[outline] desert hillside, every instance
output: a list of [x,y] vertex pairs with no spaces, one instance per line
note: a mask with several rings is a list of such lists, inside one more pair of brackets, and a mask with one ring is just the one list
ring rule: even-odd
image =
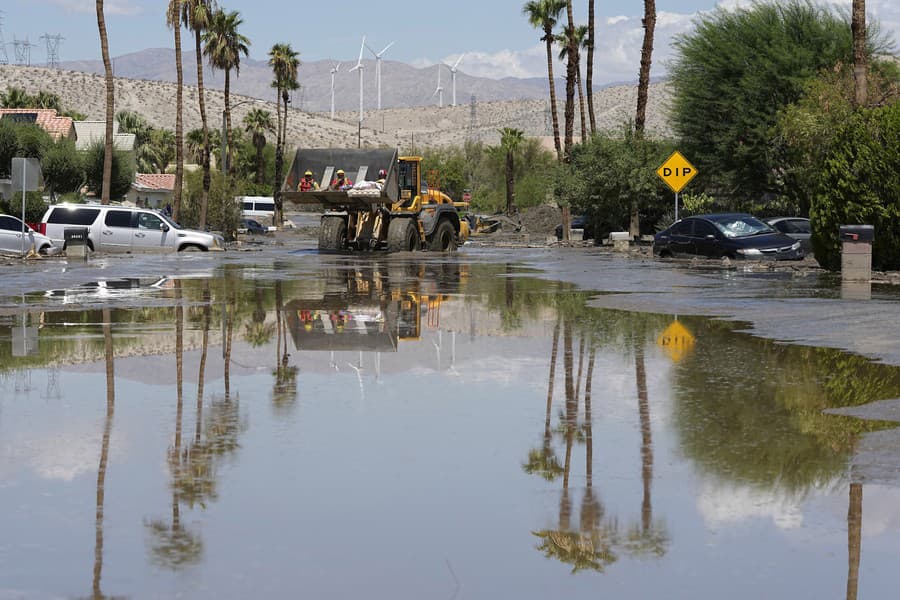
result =
[[[541,100],[478,102],[475,106],[475,129],[470,128],[472,113],[470,104],[439,108],[434,106],[366,111],[362,137],[362,145],[397,147],[405,149],[459,144],[469,137],[494,145],[499,139],[498,129],[505,127],[521,128],[529,137],[550,135],[548,102]],[[20,87],[33,94],[41,90],[58,94],[64,107],[84,113],[91,119],[103,119],[105,112],[105,88],[102,76],[89,73],[12,65],[0,65],[0,91],[10,87]],[[354,147],[357,143],[357,112],[340,112],[333,121],[327,114],[306,112],[291,108],[288,126],[288,147]],[[169,82],[116,78],[116,110],[133,110],[145,116],[156,127],[174,129],[175,119],[174,105],[176,86]],[[614,129],[633,117],[637,90],[634,86],[618,86],[595,92],[595,108],[600,129]],[[648,132],[656,137],[669,134],[667,118],[671,90],[667,83],[651,84],[648,107]],[[233,122],[236,127],[249,109],[264,107],[275,115],[275,104],[254,98],[232,95],[232,105],[243,103],[233,109]],[[185,90],[184,120],[186,131],[201,125],[196,88],[187,86]],[[211,127],[221,127],[224,96],[221,91],[207,90],[207,110]]]

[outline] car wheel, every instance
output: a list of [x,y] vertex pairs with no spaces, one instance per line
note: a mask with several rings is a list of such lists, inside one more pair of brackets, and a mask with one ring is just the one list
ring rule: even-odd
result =
[[200,252],[208,250],[200,246],[195,245],[191,244],[192,245],[186,245],[179,248],[179,252]]

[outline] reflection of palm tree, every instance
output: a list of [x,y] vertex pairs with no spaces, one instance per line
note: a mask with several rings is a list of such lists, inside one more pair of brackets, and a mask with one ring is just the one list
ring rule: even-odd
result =
[[272,395],[273,403],[280,408],[288,407],[296,400],[297,390],[297,381],[298,367],[288,365],[289,357],[287,343],[288,336],[287,327],[287,321],[284,316],[283,297],[283,291],[282,282],[276,280],[275,288],[276,326],[277,330],[276,347],[276,364],[273,374],[275,378]]
[[109,309],[103,309],[103,328],[105,347],[106,385],[107,395],[106,412],[98,471],[96,490],[95,533],[95,548],[92,587],[92,596],[94,600],[99,600],[105,597],[101,590],[101,582],[103,558],[103,545],[104,541],[103,530],[105,499],[105,481],[111,432],[115,406],[114,351],[111,327],[111,313]]
[[861,483],[851,483],[849,494],[848,523],[848,559],[849,563],[846,600],[856,600],[858,592],[860,559],[861,555],[862,509],[863,492]]
[[552,345],[548,389],[546,405],[544,434],[542,447],[538,449],[533,449],[529,452],[528,461],[523,467],[526,473],[531,474],[538,473],[545,479],[549,481],[556,479],[562,471],[558,458],[554,455],[552,447],[551,416],[553,394],[555,382],[555,374],[561,325],[559,318],[554,329]]

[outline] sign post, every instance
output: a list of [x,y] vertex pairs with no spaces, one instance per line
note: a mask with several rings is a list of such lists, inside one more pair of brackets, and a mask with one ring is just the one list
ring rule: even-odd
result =
[[675,221],[678,221],[679,203],[679,193],[698,173],[697,169],[687,161],[683,155],[676,150],[656,171],[658,175],[668,186],[675,194]]
[[21,212],[22,222],[22,231],[21,250],[23,257],[25,254],[25,241],[28,229],[25,223],[26,195],[26,191],[35,191],[40,189],[42,174],[40,160],[32,158],[13,157],[11,163],[11,187],[13,192],[22,191],[22,208]]

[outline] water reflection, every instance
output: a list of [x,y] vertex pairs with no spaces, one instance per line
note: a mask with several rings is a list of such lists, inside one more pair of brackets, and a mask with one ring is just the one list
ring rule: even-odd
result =
[[[209,582],[237,568],[248,580],[277,581],[256,566],[292,557],[299,566],[268,592],[277,597],[307,582],[314,593],[326,588],[311,572],[333,583],[335,566],[371,575],[412,566],[423,571],[452,557],[461,581],[497,574],[451,555],[473,556],[476,563],[501,551],[528,585],[568,585],[581,597],[604,591],[605,582],[628,581],[639,597],[660,596],[679,582],[650,583],[639,573],[671,562],[677,548],[680,561],[709,559],[695,542],[707,531],[728,529],[723,554],[780,552],[793,543],[744,526],[782,500],[802,515],[819,510],[811,523],[791,522],[787,532],[824,522],[842,535],[827,551],[847,557],[846,596],[855,599],[867,566],[888,562],[884,547],[863,552],[863,487],[847,475],[860,435],[893,425],[822,414],[824,408],[855,405],[900,395],[899,370],[832,350],[787,346],[733,332],[734,325],[684,316],[677,322],[693,335],[689,349],[656,344],[672,317],[594,310],[587,295],[557,282],[542,281],[511,265],[337,259],[310,275],[291,265],[227,265],[214,277],[170,278],[150,284],[108,285],[30,297],[19,312],[0,317],[0,372],[54,378],[59,366],[74,381],[88,381],[92,366],[105,363],[107,394],[96,486],[93,598],[103,598],[104,515],[127,513],[143,535],[145,565],[115,565],[134,574],[132,593],[165,594],[152,578],[194,574]],[[153,399],[154,407],[130,405],[122,392],[115,432],[140,420],[166,432],[123,469],[109,469],[117,384]],[[149,480],[164,460],[152,505],[106,507],[107,483]],[[25,313],[38,332],[33,353],[13,353],[13,331]],[[49,408],[92,401],[74,386],[62,387]],[[840,495],[841,514],[836,524],[821,514],[815,499]],[[236,518],[262,525],[249,540],[237,539],[227,524]],[[456,530],[479,533],[488,551],[455,545]],[[2,398],[4,420],[26,409],[18,390]],[[379,523],[421,523],[398,531],[388,538]],[[267,485],[265,498],[247,499],[248,483]],[[118,290],[115,301],[103,307],[96,290]],[[0,476],[20,458],[0,453]],[[130,536],[122,534],[114,548],[128,557]],[[821,567],[821,555],[808,552],[800,562]],[[535,597],[537,592],[508,583],[518,597]],[[424,588],[398,596],[427,598],[436,589]],[[729,587],[712,576],[708,596]],[[210,583],[211,594],[228,595],[227,584]],[[364,545],[371,539],[384,540],[381,555]],[[53,490],[63,498],[77,488],[71,482]],[[16,485],[39,487],[13,472]],[[745,567],[725,562],[731,574]],[[362,548],[347,550],[350,537]]]

